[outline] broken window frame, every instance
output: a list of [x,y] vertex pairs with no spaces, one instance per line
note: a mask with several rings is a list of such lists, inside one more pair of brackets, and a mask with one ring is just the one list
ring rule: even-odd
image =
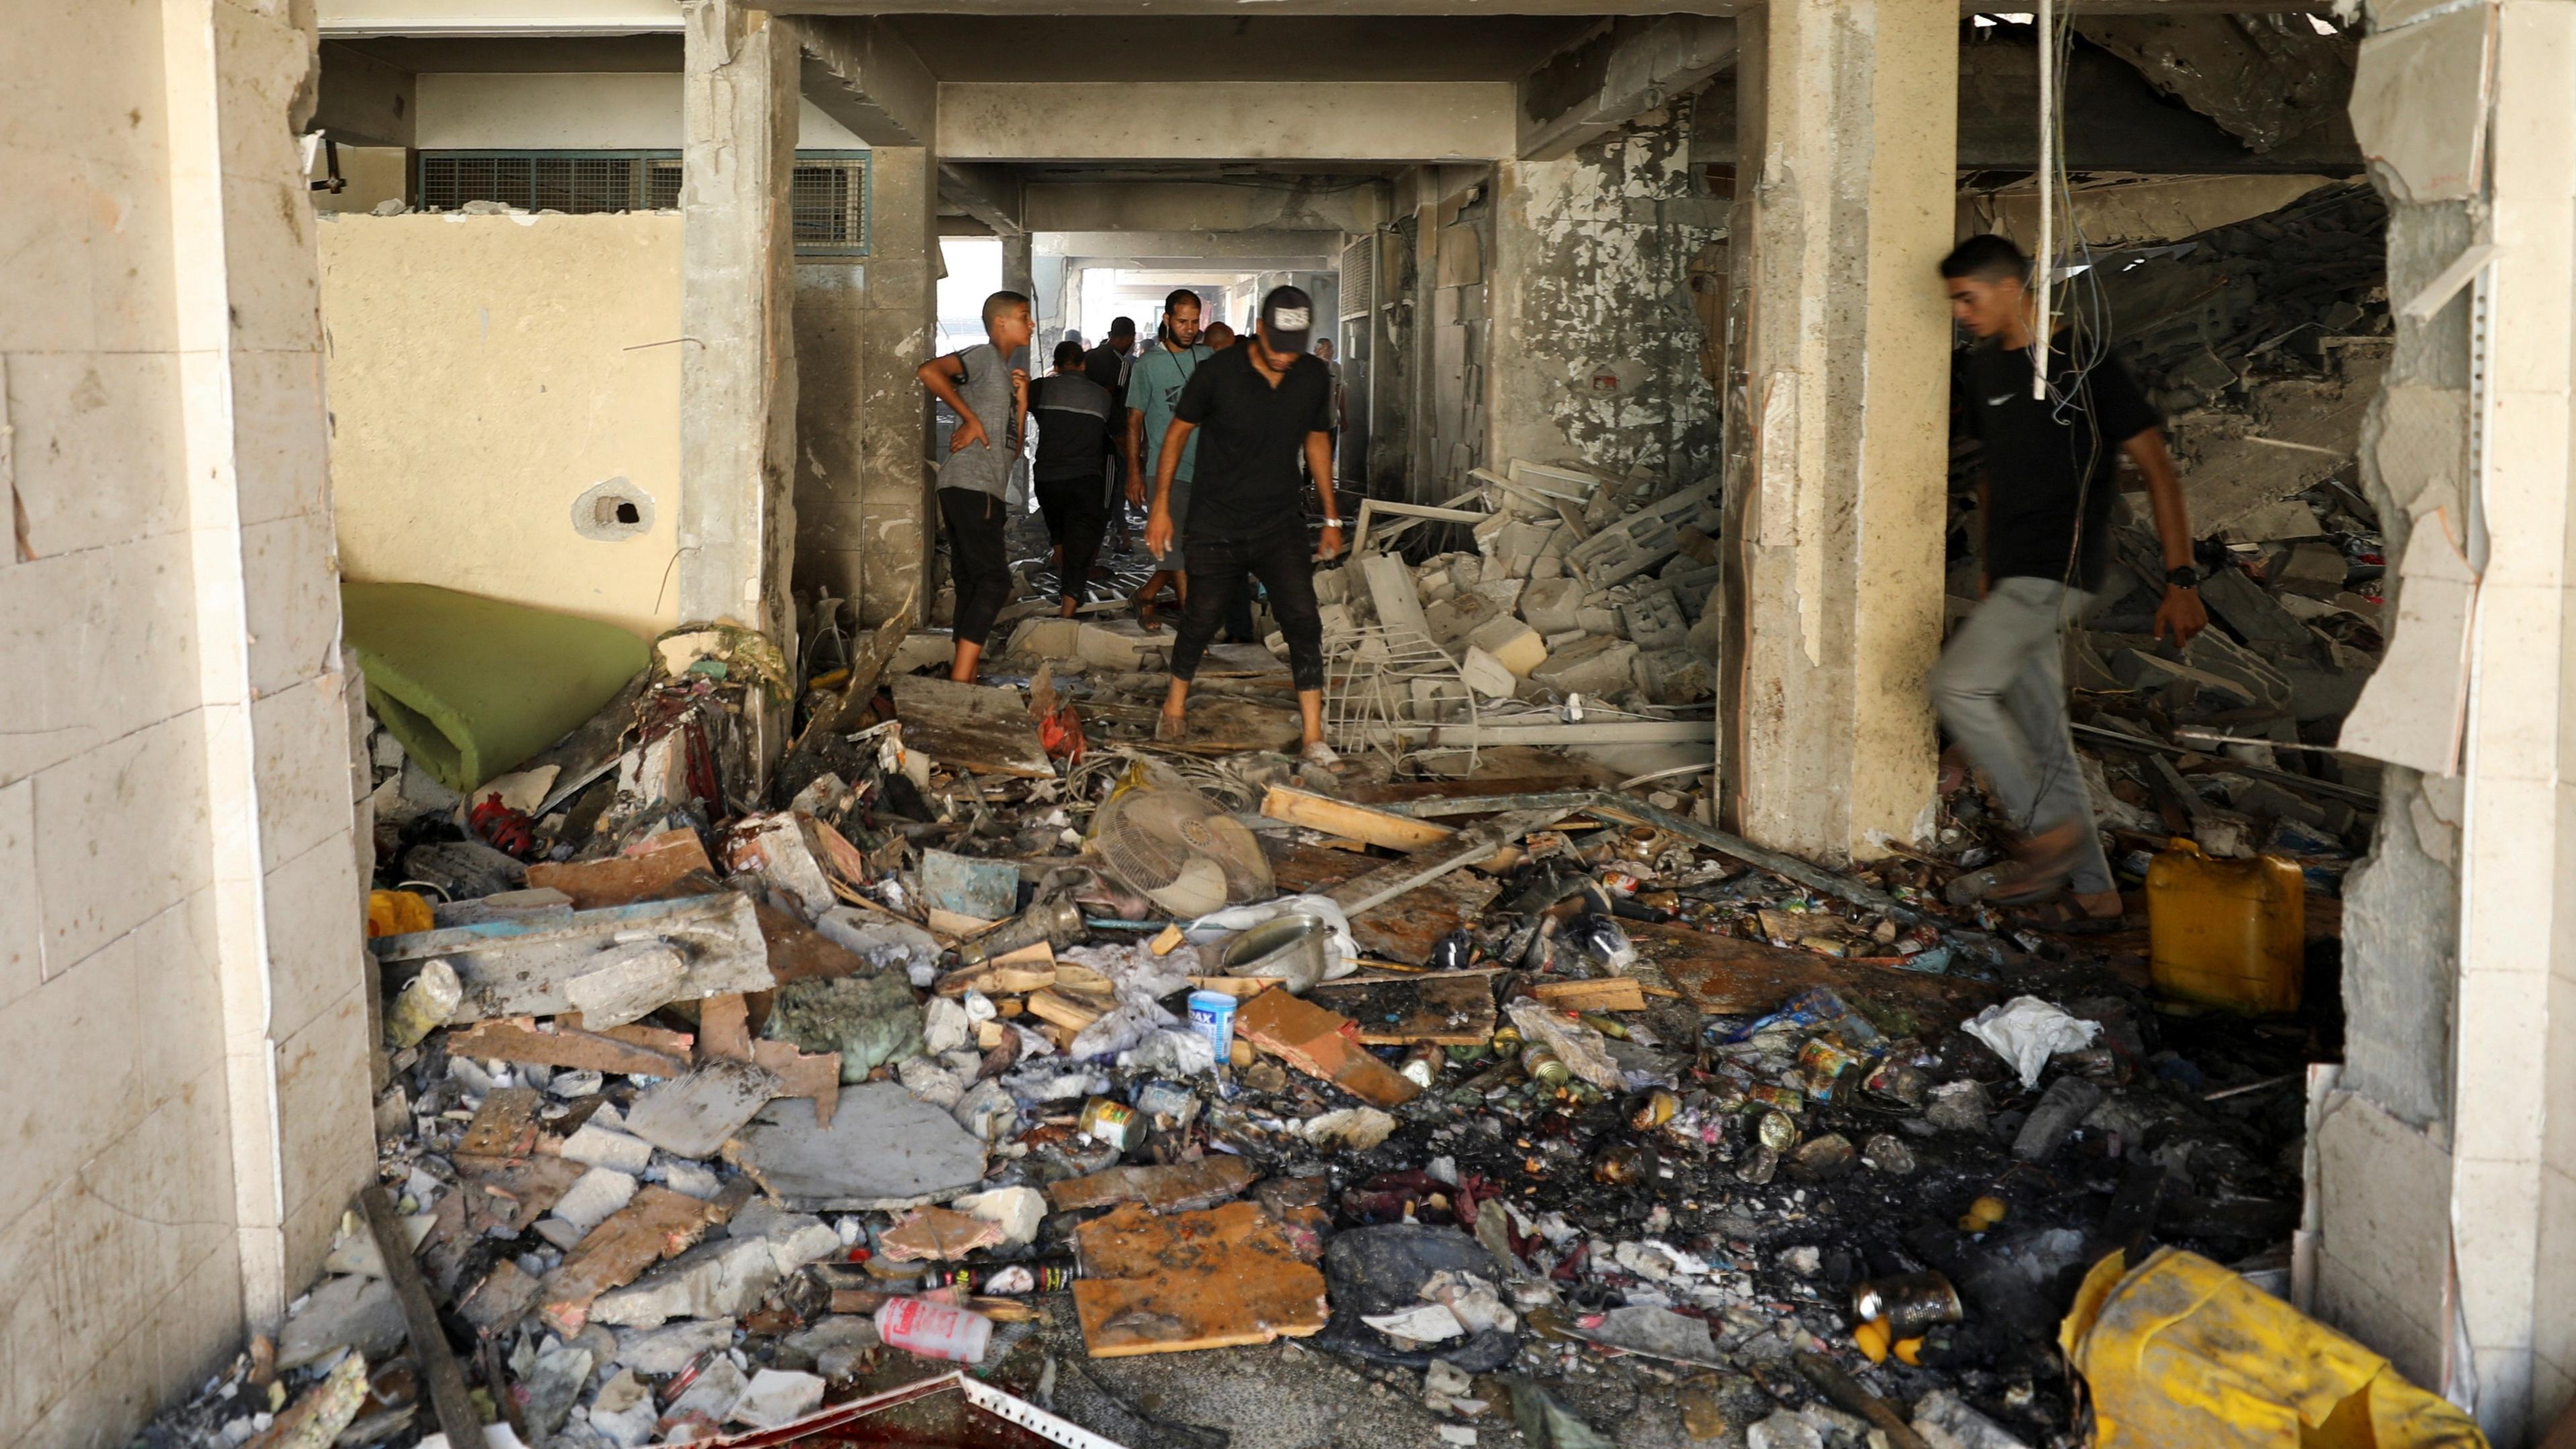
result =
[[[681,151],[670,149],[603,150],[541,149],[439,149],[417,151],[414,161],[414,195],[423,209],[454,210],[473,200],[488,200],[526,209],[588,214],[676,208],[679,204]],[[790,201],[796,256],[806,262],[858,261],[870,254],[873,170],[867,150],[799,149]],[[456,181],[459,168],[487,162],[492,180]],[[577,172],[583,166],[622,168],[622,176],[598,175],[585,184]],[[515,165],[525,175],[504,186],[497,178]],[[828,183],[838,194],[810,198],[808,189]],[[543,173],[561,169],[570,180],[550,179]]]

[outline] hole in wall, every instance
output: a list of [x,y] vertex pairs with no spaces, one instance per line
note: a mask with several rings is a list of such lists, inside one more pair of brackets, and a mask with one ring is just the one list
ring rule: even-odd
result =
[[571,521],[577,535],[601,541],[619,541],[648,533],[653,525],[653,499],[622,476],[606,479],[584,491],[572,504]]

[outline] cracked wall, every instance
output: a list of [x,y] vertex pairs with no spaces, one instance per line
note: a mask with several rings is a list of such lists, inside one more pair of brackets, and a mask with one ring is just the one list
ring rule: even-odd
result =
[[1578,464],[1621,477],[1640,471],[1672,489],[1712,477],[1717,470],[1720,414],[1717,393],[1704,367],[1702,288],[1722,289],[1725,201],[1709,197],[1691,168],[1689,102],[1685,101],[1631,128],[1549,162],[1506,162],[1497,167],[1496,261],[1490,300],[1496,325],[1490,355],[1492,441],[1488,457]]

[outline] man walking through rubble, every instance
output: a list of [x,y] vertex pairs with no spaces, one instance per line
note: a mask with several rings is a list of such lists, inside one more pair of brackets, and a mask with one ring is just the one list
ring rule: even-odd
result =
[[[1322,624],[1313,584],[1313,551],[1300,498],[1299,459],[1320,477],[1330,477],[1331,379],[1326,365],[1308,353],[1314,304],[1302,289],[1282,285],[1264,297],[1253,337],[1198,366],[1181,393],[1161,446],[1146,544],[1157,551],[1173,546],[1177,528],[1171,500],[1180,459],[1205,434],[1188,526],[1186,569],[1193,581],[1177,632],[1158,738],[1179,739],[1185,731],[1185,702],[1200,659],[1248,574],[1261,580],[1288,648],[1301,716],[1305,759],[1328,768],[1338,762],[1322,733]],[[1342,547],[1337,506],[1326,490],[1320,552],[1329,559]]]
[[2062,630],[2086,615],[2103,585],[2118,458],[2125,453],[2146,482],[2167,571],[2153,631],[2183,647],[2206,626],[2184,500],[2158,416],[2102,339],[2063,327],[2049,340],[2043,395],[2033,396],[2038,302],[2028,286],[2032,261],[2006,238],[1981,234],[1962,243],[1939,263],[1956,319],[1982,341],[1967,362],[1968,411],[1984,448],[1978,514],[1984,534],[1982,598],[1932,671],[1931,688],[1942,723],[1977,764],[2023,839],[2013,858],[1957,878],[1950,891],[1954,903],[2036,904],[2071,886],[2072,918],[2111,919],[2122,913],[2071,739],[2062,669]]
[[1107,516],[1102,484],[1111,419],[1117,414],[1113,394],[1087,373],[1084,351],[1078,343],[1067,341],[1056,347],[1053,374],[1030,384],[1027,414],[1036,428],[1036,454],[1033,466],[1035,493],[1056,548],[1061,592],[1060,617],[1073,618],[1085,600],[1090,572],[1100,549]]
[[1081,367],[1090,380],[1107,390],[1113,399],[1111,452],[1106,464],[1102,504],[1119,552],[1126,551],[1130,527],[1125,496],[1128,492],[1118,440],[1125,432],[1126,391],[1136,343],[1135,319],[1124,315],[1113,318],[1105,341],[1084,353]]
[[1027,401],[1026,351],[1033,332],[1029,298],[1017,292],[997,291],[986,298],[981,314],[988,341],[923,363],[916,373],[930,393],[957,414],[958,421],[937,477],[941,514],[948,533],[955,586],[953,680],[971,683],[993,622],[1016,588],[1005,541],[1007,514],[1004,502],[1020,452]]
[[[1131,365],[1125,406],[1123,451],[1129,503],[1145,507],[1149,501],[1148,488],[1162,466],[1165,435],[1185,386],[1211,352],[1197,340],[1202,306],[1196,293],[1183,288],[1167,295],[1157,343]],[[1189,593],[1181,549],[1189,515],[1197,448],[1194,441],[1179,450],[1171,473],[1173,530],[1158,547],[1148,533],[1148,552],[1154,555],[1154,570],[1135,593],[1141,626],[1149,632],[1159,629],[1154,602],[1167,580],[1173,584],[1184,608]]]

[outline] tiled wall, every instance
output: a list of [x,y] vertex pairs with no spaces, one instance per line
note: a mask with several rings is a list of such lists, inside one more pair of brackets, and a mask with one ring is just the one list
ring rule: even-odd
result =
[[0,27],[0,256],[12,259],[0,300],[0,520],[0,665],[10,681],[0,718],[0,1217],[0,1444],[116,1444],[167,1395],[186,1391],[240,1345],[247,1305],[267,1313],[317,1265],[333,1221],[372,1165],[358,891],[326,482],[311,229],[288,112],[313,44],[282,1],[36,0]]

